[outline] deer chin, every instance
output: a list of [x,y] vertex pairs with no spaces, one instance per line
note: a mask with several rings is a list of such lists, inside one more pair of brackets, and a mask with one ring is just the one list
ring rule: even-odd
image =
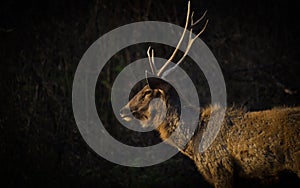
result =
[[122,119],[128,122],[132,121],[132,118],[129,116],[124,116],[126,117],[122,117]]
[[121,117],[124,121],[129,122],[133,120],[134,119],[136,119],[140,121],[147,121],[148,119],[148,117],[144,115],[137,115],[139,116],[135,115],[127,114],[129,115],[121,115]]
[[120,117],[125,121],[130,122],[128,121],[132,121],[133,117],[132,117],[131,113],[127,113],[129,112],[125,113],[120,113]]

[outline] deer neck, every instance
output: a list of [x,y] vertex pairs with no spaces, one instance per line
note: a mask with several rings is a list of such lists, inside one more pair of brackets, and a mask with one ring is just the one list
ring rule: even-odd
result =
[[[161,124],[157,126],[157,130],[160,134],[161,139],[164,140],[168,139],[170,136],[176,129],[179,125],[181,105],[180,106],[180,101],[179,97],[175,91],[172,90],[174,89],[171,89],[167,91],[165,96],[161,96],[163,97],[161,99],[165,102],[167,109],[165,118]],[[174,145],[174,143],[172,140],[171,143],[172,141]]]

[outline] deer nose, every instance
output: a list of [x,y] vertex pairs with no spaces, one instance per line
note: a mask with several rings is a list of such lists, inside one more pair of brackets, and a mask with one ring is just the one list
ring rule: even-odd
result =
[[131,114],[131,111],[128,105],[124,106],[121,110],[120,108],[120,115],[122,118],[127,116]]
[[129,105],[127,105],[123,107],[120,111],[120,115],[123,120],[127,121],[131,121],[133,119],[131,113],[131,109],[130,111]]

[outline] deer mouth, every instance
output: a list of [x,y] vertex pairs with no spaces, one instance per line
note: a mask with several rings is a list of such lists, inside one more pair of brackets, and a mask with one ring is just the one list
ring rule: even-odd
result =
[[120,111],[120,113],[119,113],[121,118],[126,121],[131,121],[133,119],[131,111],[128,104],[127,105],[123,107]]
[[124,120],[128,122],[133,120],[133,118],[135,118],[139,120],[146,120],[148,119],[147,115],[143,114],[145,113],[140,113],[135,111],[131,111],[130,108],[129,108],[126,106],[120,110],[120,117]]
[[148,118],[146,115],[142,115],[135,112],[132,113],[125,114],[121,114],[120,112],[120,117],[124,120],[128,122],[133,120],[133,118],[135,118],[139,120],[143,120],[142,121],[149,119]]
[[132,120],[132,118],[131,113],[129,114],[120,114],[121,118],[126,121],[128,122]]

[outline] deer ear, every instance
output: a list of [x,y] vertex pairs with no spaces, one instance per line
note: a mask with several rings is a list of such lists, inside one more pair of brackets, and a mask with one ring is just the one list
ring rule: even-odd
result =
[[160,97],[162,96],[163,98],[165,95],[165,94],[164,90],[160,89],[158,89],[157,92],[157,96]]

